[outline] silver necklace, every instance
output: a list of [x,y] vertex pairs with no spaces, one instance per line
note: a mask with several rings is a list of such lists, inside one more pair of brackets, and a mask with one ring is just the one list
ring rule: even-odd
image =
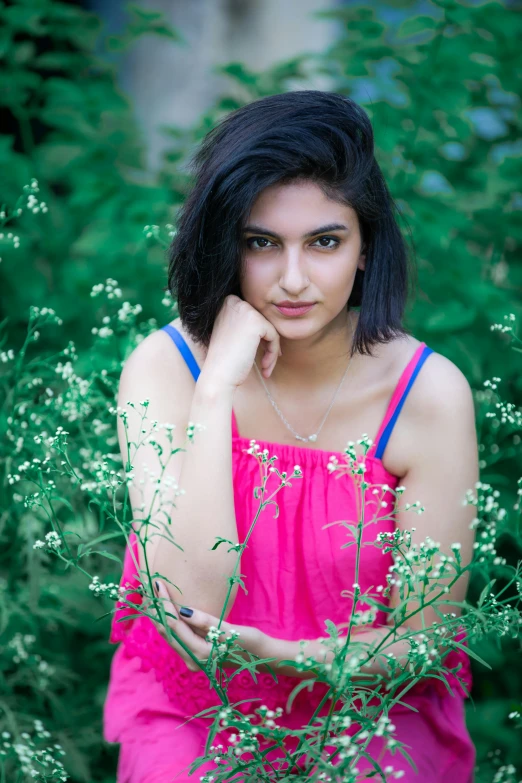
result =
[[[307,442],[308,441],[315,442],[333,405],[345,378],[351,360],[351,356],[339,385],[336,391],[328,409],[321,423],[317,432],[307,437],[300,436],[291,426],[280,410],[267,387],[264,381],[260,371],[255,361],[254,365],[264,388],[273,407],[286,426],[298,440]],[[353,341],[354,328],[352,323],[352,339]]]

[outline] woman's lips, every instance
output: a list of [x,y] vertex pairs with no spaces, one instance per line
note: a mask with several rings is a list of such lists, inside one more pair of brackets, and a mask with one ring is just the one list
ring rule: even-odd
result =
[[275,305],[279,312],[287,316],[297,316],[302,315],[309,312],[315,305],[315,304],[300,307],[296,307],[282,306]]

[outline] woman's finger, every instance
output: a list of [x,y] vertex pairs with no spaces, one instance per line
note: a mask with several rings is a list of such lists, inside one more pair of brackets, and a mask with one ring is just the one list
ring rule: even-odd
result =
[[[211,645],[195,632],[195,630],[184,623],[179,621],[179,617],[163,582],[157,580],[156,592],[160,601],[162,601],[163,606],[166,616],[167,625],[191,651],[199,661],[204,663],[208,660],[211,650]],[[169,638],[165,627],[158,612],[154,610],[153,614],[158,618],[154,621],[156,626],[162,635],[177,652],[184,661],[189,669],[196,671],[199,667],[193,661],[176,639]]]

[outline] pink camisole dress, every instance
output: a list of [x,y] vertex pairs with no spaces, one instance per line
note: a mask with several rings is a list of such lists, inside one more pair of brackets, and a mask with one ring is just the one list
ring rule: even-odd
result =
[[[257,440],[260,449],[278,457],[276,466],[290,475],[298,464],[304,476],[278,492],[279,517],[274,520],[272,505],[261,514],[241,560],[241,571],[249,595],[240,588],[226,622],[257,627],[273,637],[292,640],[326,638],[325,619],[338,624],[348,622],[353,600],[345,594],[354,584],[356,546],[341,547],[349,540],[344,525],[323,525],[340,520],[357,521],[355,487],[349,476],[328,472],[327,465],[333,455],[343,464],[345,454]],[[107,742],[120,744],[116,783],[188,783],[215,769],[214,762],[207,762],[190,777],[188,771],[193,760],[202,755],[210,721],[200,718],[185,722],[202,709],[221,703],[203,673],[189,671],[183,661],[146,616],[128,618],[137,612],[117,602],[109,641],[118,645],[111,663],[110,678],[104,708],[104,736]],[[365,750],[384,767],[391,765],[404,783],[473,783],[476,752],[466,726],[464,703],[473,685],[468,654],[460,650],[453,650],[444,658],[445,668],[458,670],[458,677],[448,671],[445,675],[451,694],[441,680],[425,677],[402,698],[416,710],[397,704],[388,713],[396,729],[394,736],[404,744],[418,771],[397,751],[392,754],[381,737],[374,737]],[[240,711],[253,713],[260,705],[284,710],[277,723],[297,730],[308,722],[327,687],[320,682],[298,694],[289,713],[285,711],[287,697],[300,681],[295,677],[279,675],[277,684],[269,673],[258,673],[256,685],[247,672],[234,677],[227,692],[231,704],[243,700]],[[411,386],[432,350],[422,342],[401,374],[376,437],[365,458],[367,482],[396,489],[400,480],[385,469],[381,457]],[[251,441],[239,435],[234,413],[231,420],[234,500],[239,542],[243,541],[259,506],[252,491],[259,482],[259,464],[248,451]],[[376,546],[362,546],[358,581],[362,592],[369,591],[385,604],[386,600],[374,588],[387,585],[386,575],[393,558]],[[163,327],[181,351],[196,381],[200,370],[182,334],[169,324]],[[375,541],[379,532],[393,532],[397,524],[393,517],[366,525],[362,540]],[[131,553],[127,546],[120,585],[134,587],[139,586]],[[366,759],[356,762],[363,780],[372,767]],[[229,733],[222,729],[213,741],[227,747]],[[138,563],[137,537],[131,533],[130,542]],[[373,625],[384,625],[386,613],[379,611]],[[365,520],[377,516],[374,505],[365,512]],[[132,593],[126,599],[139,604],[142,596]],[[384,497],[393,509],[393,495],[387,490]],[[466,644],[464,628],[454,637]],[[366,491],[366,503],[373,504],[375,496]]]

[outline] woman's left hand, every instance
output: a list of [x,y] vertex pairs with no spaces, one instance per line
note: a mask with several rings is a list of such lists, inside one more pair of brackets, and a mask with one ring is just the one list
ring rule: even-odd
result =
[[[205,641],[211,627],[218,628],[219,618],[197,609],[192,609],[192,614],[189,618],[180,613],[175,607],[164,584],[161,580],[155,580],[159,587],[158,598],[162,600],[168,626],[179,636],[195,656],[199,660],[204,664],[210,655],[213,643]],[[222,620],[220,629],[227,637],[233,629],[239,633],[236,642],[242,649],[259,657],[269,657],[271,653],[267,651],[269,637],[256,627],[232,624]],[[196,671],[200,668],[181,648],[176,648],[190,671]],[[159,632],[167,639],[165,627],[161,622],[154,621]],[[235,655],[241,655],[241,650],[236,647],[234,651]],[[234,663],[226,662],[225,666],[234,668]],[[221,635],[218,643],[223,643],[225,637]],[[250,656],[246,655],[243,660],[250,660]],[[167,615],[172,615],[179,620],[174,619]]]

